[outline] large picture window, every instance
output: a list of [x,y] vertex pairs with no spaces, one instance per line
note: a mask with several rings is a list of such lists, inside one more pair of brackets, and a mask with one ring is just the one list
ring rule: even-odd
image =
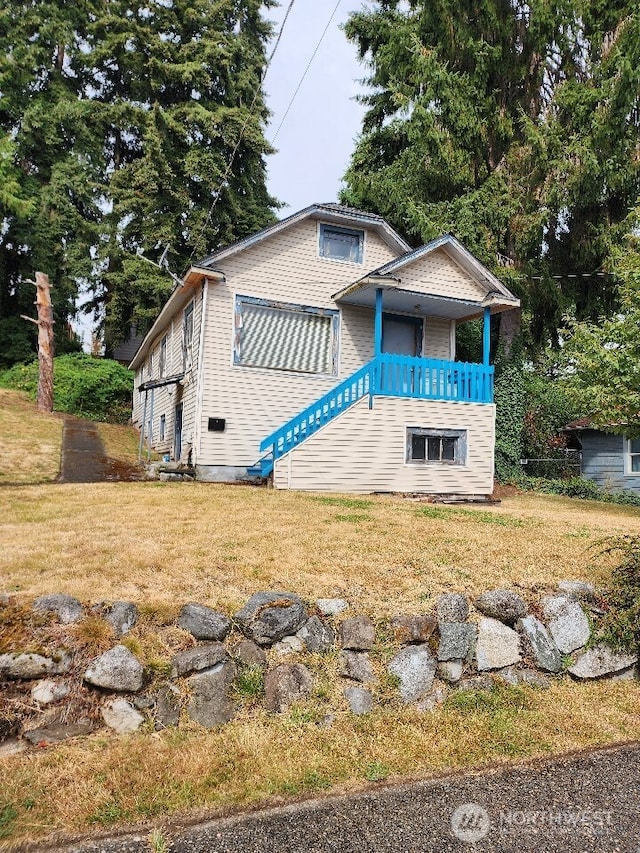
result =
[[314,374],[337,374],[338,312],[244,297],[237,295],[235,307],[234,363],[238,365]]
[[466,430],[443,430],[414,427],[408,427],[407,432],[407,439],[406,458],[408,463],[423,464],[437,463],[455,465],[466,465]]

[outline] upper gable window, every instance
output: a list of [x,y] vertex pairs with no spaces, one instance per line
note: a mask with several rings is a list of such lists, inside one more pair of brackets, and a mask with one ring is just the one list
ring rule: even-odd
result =
[[363,260],[364,231],[325,224],[321,224],[319,238],[319,257],[346,262],[362,264]]

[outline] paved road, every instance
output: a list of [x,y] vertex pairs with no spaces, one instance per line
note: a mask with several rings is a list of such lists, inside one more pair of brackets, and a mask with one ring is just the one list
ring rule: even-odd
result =
[[[168,825],[162,830],[171,853],[444,853],[482,851],[535,853],[640,853],[640,745],[634,744],[478,773],[452,775],[400,786],[382,787],[350,796],[331,797],[214,820],[192,826]],[[146,853],[151,849],[147,832],[83,843],[64,849],[65,853]]]

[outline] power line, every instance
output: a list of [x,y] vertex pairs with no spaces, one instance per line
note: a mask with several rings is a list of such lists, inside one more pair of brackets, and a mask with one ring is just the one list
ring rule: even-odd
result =
[[317,53],[326,34],[339,7],[341,0],[338,0],[325,27],[306,67],[294,92],[272,140],[270,140],[274,143],[287,117],[295,99],[314,60]]

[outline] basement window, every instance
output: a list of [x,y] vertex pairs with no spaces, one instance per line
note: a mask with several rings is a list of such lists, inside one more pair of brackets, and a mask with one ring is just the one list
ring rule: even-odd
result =
[[338,312],[310,307],[237,296],[235,306],[233,359],[235,365],[312,374],[337,375],[338,325]]
[[417,427],[407,427],[406,461],[411,464],[431,464],[466,465],[467,430],[439,430]]
[[346,262],[362,264],[363,260],[364,231],[323,224],[321,224],[319,235],[319,251],[320,257]]

